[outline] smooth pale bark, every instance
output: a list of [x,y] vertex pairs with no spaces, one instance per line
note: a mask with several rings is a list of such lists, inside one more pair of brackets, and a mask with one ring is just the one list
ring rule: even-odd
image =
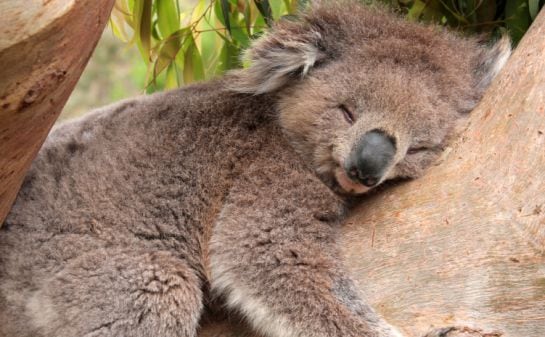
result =
[[14,200],[29,166],[58,116],[81,74],[107,22],[114,0],[0,0],[0,9],[2,25],[0,25],[0,224],[2,223]]
[[[341,245],[347,266],[370,302],[389,321],[409,336],[421,336],[432,327],[460,326],[445,337],[466,336],[545,337],[545,12],[542,11],[506,66],[477,108],[473,111],[467,128],[459,140],[447,151],[438,165],[429,170],[425,177],[390,188],[367,199],[343,230]],[[225,323],[210,323],[203,326],[200,337],[246,336],[246,328]]]

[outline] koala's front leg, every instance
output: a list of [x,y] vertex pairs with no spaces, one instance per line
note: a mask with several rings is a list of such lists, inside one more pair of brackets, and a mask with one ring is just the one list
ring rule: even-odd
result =
[[[243,184],[233,189],[213,231],[211,246],[211,281],[213,290],[225,296],[228,306],[241,312],[255,329],[271,337],[402,337],[400,333],[382,320],[371,308],[360,299],[352,282],[342,270],[334,242],[337,224],[328,220],[335,207],[339,208],[341,202],[313,177],[297,172],[284,181],[274,180],[282,177],[267,177],[268,173],[245,179]],[[275,183],[272,189],[268,183],[272,178]]]

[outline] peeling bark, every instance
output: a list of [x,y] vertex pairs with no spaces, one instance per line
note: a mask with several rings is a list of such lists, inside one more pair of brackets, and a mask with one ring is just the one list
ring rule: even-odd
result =
[[0,199],[0,224],[2,223],[14,200],[29,166],[58,116],[81,74],[107,22],[114,0],[70,0],[24,1],[0,0],[0,13],[2,13],[2,25],[0,29]]
[[[368,300],[389,321],[409,336],[422,336],[433,328],[456,326],[433,336],[456,337],[545,337],[545,12],[542,11],[500,75],[472,114],[467,128],[460,139],[447,151],[440,162],[421,179],[404,183],[367,198],[343,230],[341,244],[346,264]],[[238,324],[230,327],[226,323],[204,323],[200,337],[254,336]]]

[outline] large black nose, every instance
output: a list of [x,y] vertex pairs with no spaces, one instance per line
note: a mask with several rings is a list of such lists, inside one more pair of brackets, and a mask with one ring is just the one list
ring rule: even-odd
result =
[[381,179],[385,171],[392,161],[396,151],[396,147],[394,139],[383,132],[379,130],[373,130],[366,133],[353,148],[347,162],[346,170],[350,178],[363,184],[368,187],[375,186]]

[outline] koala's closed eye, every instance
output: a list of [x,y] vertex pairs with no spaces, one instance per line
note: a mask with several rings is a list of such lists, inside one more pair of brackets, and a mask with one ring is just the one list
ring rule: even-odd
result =
[[348,123],[352,125],[352,123],[353,125],[355,120],[354,115],[352,112],[346,105],[342,104],[337,107],[341,110],[345,119]]
[[427,151],[428,151],[432,148],[424,146],[420,146],[418,147],[412,147],[407,150],[407,154],[409,155],[421,153]]
[[424,153],[429,152],[439,152],[443,150],[443,147],[439,145],[418,145],[416,146],[410,147],[407,151],[407,155],[412,155]]

